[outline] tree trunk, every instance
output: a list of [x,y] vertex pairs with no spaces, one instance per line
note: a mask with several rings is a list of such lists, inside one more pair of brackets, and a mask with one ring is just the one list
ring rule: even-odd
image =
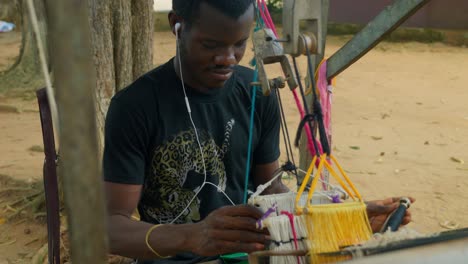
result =
[[108,250],[107,245],[105,204],[98,152],[95,105],[94,97],[96,86],[93,63],[87,3],[82,1],[70,1],[56,0],[51,2],[49,11],[54,23],[50,23],[51,45],[56,55],[52,57],[55,76],[56,97],[59,109],[60,123],[60,152],[59,175],[62,180],[65,197],[66,212],[68,216],[68,231],[70,232],[71,256],[72,263],[106,263]]
[[104,142],[103,134],[104,130],[105,116],[107,112],[110,100],[115,93],[128,85],[140,76],[151,69],[152,65],[152,55],[153,21],[152,17],[153,7],[153,0],[117,0],[113,1],[91,0],[89,2],[91,27],[93,48],[97,79],[96,100],[97,108],[97,123],[99,131],[99,139],[100,153],[102,153]]
[[132,33],[133,55],[133,77],[136,78],[144,74],[153,67],[153,39],[154,23],[152,13],[153,15],[153,1],[149,0],[132,0],[132,27],[133,35]]
[[0,7],[1,5],[0,14],[0,20],[10,22],[15,24],[17,28],[21,26],[21,14],[20,3],[16,0],[0,0]]
[[[3,72],[0,72],[0,91],[4,91],[17,88],[34,90],[44,85],[43,77],[41,71],[37,45],[32,27],[26,0],[20,0],[18,4],[21,15],[22,42],[18,58],[14,64],[7,70]],[[44,45],[46,43],[47,33],[47,24],[45,8],[43,0],[34,0],[34,3],[39,23],[40,34]]]

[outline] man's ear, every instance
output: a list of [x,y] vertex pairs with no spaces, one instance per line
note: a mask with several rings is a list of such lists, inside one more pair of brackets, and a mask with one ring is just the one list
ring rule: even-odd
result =
[[176,35],[180,34],[180,30],[182,26],[182,20],[174,11],[170,11],[168,15],[168,18],[169,24],[174,35]]

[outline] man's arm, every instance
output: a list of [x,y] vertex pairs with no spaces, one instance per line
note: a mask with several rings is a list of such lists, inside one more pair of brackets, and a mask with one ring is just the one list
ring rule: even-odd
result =
[[[267,164],[256,165],[254,169],[253,180],[255,187],[257,187],[262,184],[264,184],[271,180],[275,176],[274,173],[278,172],[279,166],[279,161],[275,161]],[[282,183],[282,178],[281,176],[272,182],[272,183],[262,194],[266,194],[285,193],[290,191],[288,187]]]
[[[105,182],[105,187],[107,198],[107,205],[109,217],[108,231],[111,253],[133,258],[146,259],[153,259],[157,257],[150,251],[145,242],[145,237],[147,232],[153,225],[145,222],[132,220],[131,217],[137,206],[141,193],[142,185],[133,185]],[[183,225],[168,225],[162,226],[153,231],[150,237],[150,245],[162,256],[172,255],[182,251],[189,251],[188,244],[188,235],[193,226],[189,224]]]
[[[162,256],[170,256],[182,252],[191,252],[203,256],[213,256],[221,254],[236,252],[251,252],[265,249],[264,245],[269,239],[263,231],[256,229],[256,220],[262,216],[262,212],[254,207],[241,205],[239,206],[226,206],[214,211],[202,221],[194,224],[162,225],[152,232],[149,241],[151,247]],[[137,259],[153,259],[157,258],[146,245],[145,238],[147,232],[153,225],[148,223],[132,220],[131,216],[136,208],[140,198],[142,186],[106,182],[105,186],[107,197],[107,203],[109,218],[108,229],[111,253]]]

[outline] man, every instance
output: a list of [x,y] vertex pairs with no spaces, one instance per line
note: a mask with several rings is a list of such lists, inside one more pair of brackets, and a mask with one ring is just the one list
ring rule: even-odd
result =
[[[222,253],[262,251],[269,235],[255,228],[255,221],[263,215],[258,209],[245,205],[231,206],[242,203],[247,162],[250,110],[251,106],[253,71],[237,65],[243,56],[254,19],[254,6],[252,0],[173,0],[173,10],[169,15],[169,22],[178,39],[178,51],[175,58],[143,76],[113,98],[106,121],[106,139],[104,155],[104,173],[108,198],[110,247],[112,253],[138,259],[156,259],[152,263],[195,263],[215,259]],[[278,166],[279,150],[279,112],[274,95],[266,97],[258,93],[256,100],[252,147],[251,184],[253,188],[270,180]],[[394,209],[396,204],[389,200],[372,203],[369,208],[378,208],[369,212],[378,220]],[[263,193],[278,193],[289,191],[278,179]],[[131,216],[137,206],[141,217],[141,221],[132,221]]]

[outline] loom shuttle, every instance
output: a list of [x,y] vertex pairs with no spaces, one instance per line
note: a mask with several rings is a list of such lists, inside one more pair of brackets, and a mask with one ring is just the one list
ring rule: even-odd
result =
[[401,224],[408,208],[410,207],[411,203],[410,199],[406,197],[402,197],[400,200],[400,204],[396,210],[390,215],[388,219],[383,226],[381,230],[381,233],[383,233],[390,229],[391,233],[397,231]]

